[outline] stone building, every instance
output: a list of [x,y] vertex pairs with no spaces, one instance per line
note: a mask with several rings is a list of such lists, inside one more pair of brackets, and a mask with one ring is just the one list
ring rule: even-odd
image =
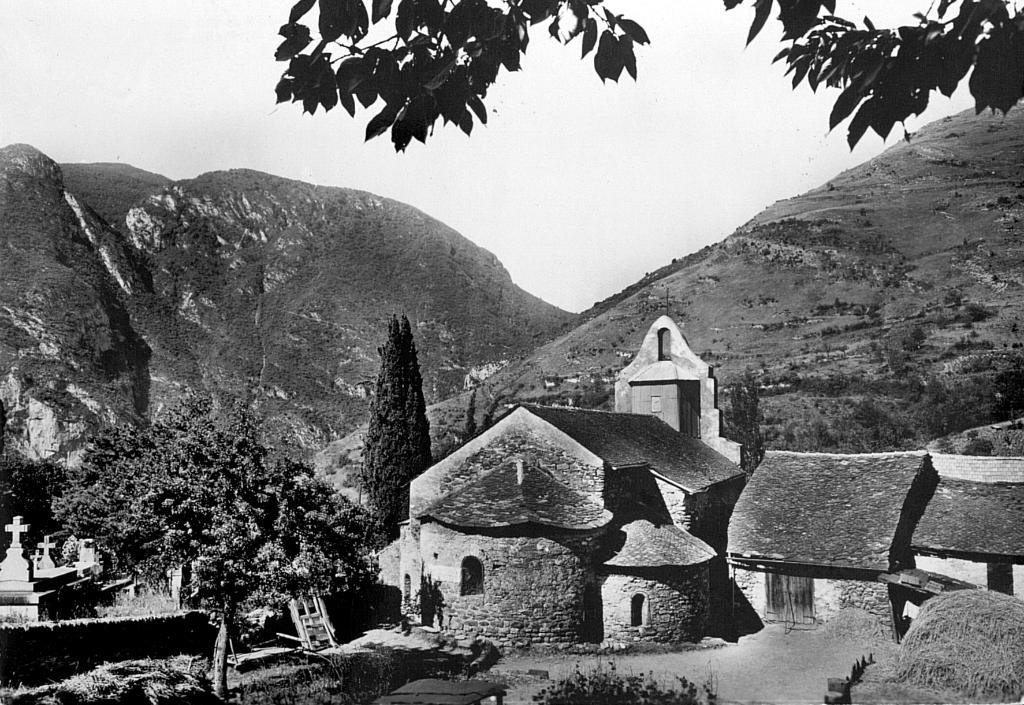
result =
[[709,580],[717,552],[724,550],[728,515],[743,486],[738,445],[720,437],[714,378],[709,367],[693,354],[672,320],[662,317],[650,328],[635,362],[624,370],[616,386],[616,412],[521,405],[411,482],[410,513],[399,538],[381,555],[382,581],[400,589],[406,602],[422,619],[461,639],[482,635],[504,646],[598,642],[608,639],[681,641],[701,639],[708,618]]
[[859,607],[874,614],[899,637],[905,631],[918,606],[930,596],[951,589],[986,588],[1024,597],[1024,459],[930,454],[926,452],[855,454],[769,452],[742,494],[730,522],[728,556],[739,591],[734,597],[763,620],[810,624],[822,622],[844,607]]
[[804,453],[769,451],[740,497],[730,522],[728,556],[739,593],[734,598],[745,601],[763,621],[779,621],[795,624],[812,624],[825,621],[843,607],[858,607],[876,615],[883,624],[892,625],[892,608],[888,586],[880,577],[914,567],[910,538],[938,479],[926,452],[854,454]]
[[932,461],[939,475],[938,485],[913,536],[912,542],[917,568],[1024,598],[1024,457],[996,457],[952,455],[932,453]]

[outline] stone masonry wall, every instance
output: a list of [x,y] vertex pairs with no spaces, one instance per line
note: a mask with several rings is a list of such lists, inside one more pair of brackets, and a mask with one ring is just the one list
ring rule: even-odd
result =
[[[440,627],[459,639],[483,635],[502,647],[521,647],[532,644],[569,644],[578,642],[583,631],[583,595],[586,584],[594,580],[590,564],[593,535],[508,537],[464,533],[435,523],[427,523],[421,527],[421,551],[424,573],[443,595]],[[484,569],[484,594],[460,596],[461,564],[466,555],[480,559]]]
[[[611,574],[604,579],[601,592],[603,605],[605,639],[615,641],[696,642],[704,636],[708,615],[709,585],[708,563],[700,565],[674,569],[672,573],[655,578],[621,574]],[[644,625],[637,627],[631,625],[633,596],[644,594]]]
[[[766,581],[764,572],[744,569],[736,567],[732,571],[735,584],[757,614],[763,619],[766,612]],[[737,601],[740,596],[736,596]]]

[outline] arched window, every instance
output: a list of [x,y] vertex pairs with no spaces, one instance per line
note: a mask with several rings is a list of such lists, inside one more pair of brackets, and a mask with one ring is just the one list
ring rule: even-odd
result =
[[483,570],[483,566],[479,559],[468,555],[462,562],[461,567],[461,585],[460,594],[464,596],[466,595],[483,594],[484,589]]
[[403,584],[403,597],[406,601],[411,599],[411,577],[409,574],[405,574]]
[[633,596],[631,600],[631,626],[636,627],[646,624],[646,599],[644,595],[638,593]]
[[665,328],[661,328],[658,332],[658,361],[664,361],[671,359],[670,353],[671,337],[669,329]]

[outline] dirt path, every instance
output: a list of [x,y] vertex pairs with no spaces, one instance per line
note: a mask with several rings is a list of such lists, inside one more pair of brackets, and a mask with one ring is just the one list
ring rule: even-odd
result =
[[[826,678],[847,676],[855,660],[873,651],[874,647],[869,640],[840,640],[827,638],[822,629],[786,632],[782,625],[770,625],[759,633],[742,638],[738,643],[716,648],[664,654],[632,654],[600,656],[530,655],[511,656],[502,660],[491,672],[515,674],[535,669],[547,671],[553,680],[572,673],[578,665],[582,670],[613,661],[620,672],[644,673],[651,671],[660,682],[672,683],[678,674],[699,685],[710,675],[717,680],[719,703],[741,702],[790,703],[822,703],[826,688]],[[543,687],[543,683],[527,682],[511,688],[505,703],[530,703],[533,695]]]

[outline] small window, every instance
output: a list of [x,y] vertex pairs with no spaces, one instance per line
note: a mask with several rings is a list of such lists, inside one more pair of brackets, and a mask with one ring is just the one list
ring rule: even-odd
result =
[[479,559],[471,556],[463,559],[461,570],[461,585],[460,594],[464,596],[467,595],[483,594],[483,566]]
[[658,360],[663,361],[671,359],[670,353],[671,337],[669,329],[663,328],[658,330]]
[[651,413],[660,413],[662,410],[662,401],[661,396],[651,396]]
[[646,611],[645,607],[646,599],[643,594],[635,594],[631,600],[631,626],[636,627],[644,625],[646,621]]
[[411,577],[408,573],[404,576],[403,587],[403,596],[405,600],[411,600]]

